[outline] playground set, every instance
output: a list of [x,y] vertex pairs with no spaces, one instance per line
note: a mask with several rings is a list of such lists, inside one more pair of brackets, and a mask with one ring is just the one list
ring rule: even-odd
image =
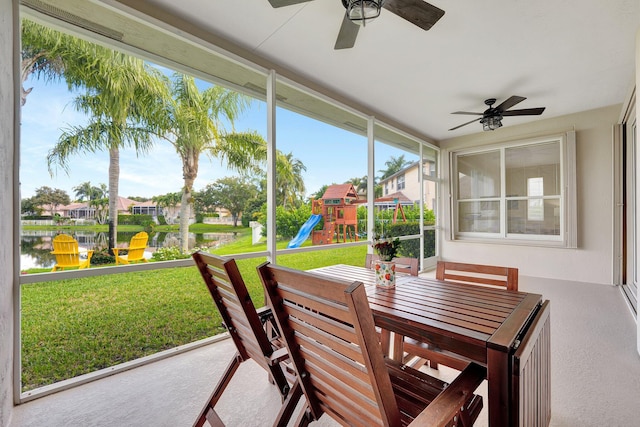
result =
[[[288,244],[287,248],[297,248],[311,235],[313,245],[321,245],[335,243],[350,241],[358,241],[358,229],[357,208],[360,203],[357,192],[352,184],[334,184],[327,188],[321,199],[312,201],[312,215],[303,225],[296,236]],[[393,220],[396,223],[398,212],[401,216],[406,223],[406,217],[397,196],[389,198],[396,204]],[[323,229],[319,230],[312,229],[324,218]],[[387,201],[387,198],[381,198],[380,201]]]
[[[295,248],[301,245],[311,234],[313,245],[331,244],[336,238],[336,243],[358,240],[357,200],[359,195],[352,184],[335,184],[328,187],[320,200],[312,200],[312,215],[301,228],[295,238],[289,243],[288,248]],[[323,230],[312,230],[323,218]]]

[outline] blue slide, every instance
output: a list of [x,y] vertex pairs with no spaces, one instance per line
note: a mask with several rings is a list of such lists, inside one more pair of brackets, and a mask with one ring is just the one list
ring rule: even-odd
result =
[[312,230],[318,223],[323,216],[318,214],[313,214],[303,225],[300,229],[297,235],[288,244],[287,248],[296,248],[300,246],[309,236]]

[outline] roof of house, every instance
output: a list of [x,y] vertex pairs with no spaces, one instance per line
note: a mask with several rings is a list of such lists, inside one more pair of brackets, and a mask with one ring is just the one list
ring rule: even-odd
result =
[[152,200],[146,200],[148,201],[140,202],[134,202],[133,206],[136,207],[156,207],[158,203]]
[[139,203],[135,201],[124,197],[118,197],[116,205],[117,209],[119,212],[128,211],[130,206],[131,206],[137,203]]
[[329,186],[326,190],[321,199],[341,199],[347,197],[351,197],[357,199],[358,195],[353,185],[348,183],[346,184],[334,184]]
[[376,198],[374,202],[376,203],[393,202],[399,202],[405,204],[409,203],[410,205],[414,202],[406,196],[403,192],[399,191],[399,192],[392,193],[382,197]]

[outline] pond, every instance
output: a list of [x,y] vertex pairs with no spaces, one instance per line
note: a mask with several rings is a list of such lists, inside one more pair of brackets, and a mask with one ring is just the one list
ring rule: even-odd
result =
[[[26,270],[32,268],[52,268],[55,263],[55,256],[51,254],[52,249],[52,241],[55,236],[62,233],[56,230],[23,230],[21,236],[21,253],[20,260],[21,270]],[[108,232],[75,231],[67,231],[63,234],[72,235],[78,242],[80,248],[91,250],[100,250],[108,247]],[[236,239],[234,233],[189,233],[189,248],[198,247],[214,247],[222,243],[227,243]],[[149,236],[148,246],[144,256],[149,258],[156,249],[164,247],[180,246],[179,232],[151,232]],[[132,236],[137,232],[119,232],[117,236],[117,246],[127,247]]]

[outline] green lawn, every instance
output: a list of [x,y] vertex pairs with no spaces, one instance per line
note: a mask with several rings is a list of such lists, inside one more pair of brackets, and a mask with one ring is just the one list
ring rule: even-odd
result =
[[[23,390],[29,390],[161,351],[217,334],[223,331],[219,315],[195,267],[189,267],[30,284],[22,286],[22,374]],[[308,269],[339,263],[362,265],[367,246],[359,246],[277,257],[279,264],[301,269]],[[264,305],[262,288],[255,269],[264,259],[238,260],[239,267],[256,306]],[[251,245],[249,232],[242,228],[238,240],[215,251],[226,254],[265,250],[265,245]],[[281,242],[279,246],[285,247],[287,242]]]

